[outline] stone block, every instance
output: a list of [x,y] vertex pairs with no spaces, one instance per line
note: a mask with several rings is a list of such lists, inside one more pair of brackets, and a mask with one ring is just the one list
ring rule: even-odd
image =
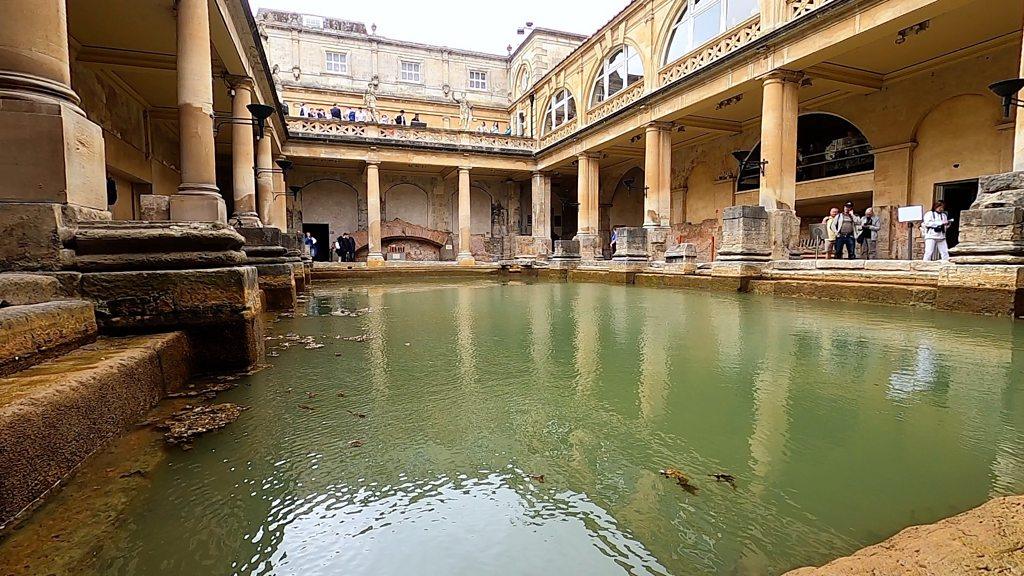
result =
[[768,220],[768,213],[765,207],[753,205],[739,205],[724,208],[722,216],[723,220],[750,219]]
[[97,326],[92,303],[83,301],[58,301],[0,308],[0,333],[3,337],[0,341],[0,375],[7,375],[52,356],[82,345],[96,338]]
[[576,260],[580,258],[580,243],[575,240],[558,240],[553,242],[554,246],[554,250],[552,258],[558,260]]
[[769,245],[772,260],[788,260],[799,254],[798,246],[800,229],[800,220],[794,210],[778,209],[768,210],[769,228]]
[[820,259],[815,261],[816,268],[822,270],[863,270],[865,267],[865,261],[860,259],[848,260],[830,260]]
[[986,227],[995,226],[1011,226],[1021,224],[1024,220],[1024,208],[1017,206],[994,208],[974,210],[966,210],[961,213],[960,218],[961,227],[974,226],[982,226]]
[[140,215],[142,220],[151,222],[166,221],[170,221],[170,196],[153,194],[145,194],[140,196]]
[[738,277],[743,278],[756,277],[762,275],[767,265],[767,261],[763,262],[740,261],[716,260],[711,267],[711,275],[717,277]]
[[525,259],[537,259],[544,260],[550,258],[552,254],[552,241],[548,238],[539,238],[531,236],[520,235],[514,237],[515,253],[516,258]]
[[290,264],[269,264],[257,265],[259,287],[263,294],[262,301],[264,310],[271,311],[289,310],[295,308],[297,297],[297,290],[293,270]]
[[27,202],[65,204],[106,211],[106,174],[104,141],[101,128],[71,107],[38,104],[16,105],[4,99],[4,106],[0,111],[0,133],[5,135],[4,147],[0,152],[0,171],[4,176],[0,186],[0,202]]
[[575,238],[579,245],[579,249],[580,259],[585,262],[590,262],[599,260],[603,260],[603,245],[600,237],[592,234],[578,234]]
[[214,194],[184,194],[180,193],[171,197],[170,202],[170,220],[178,222],[212,222],[227,223],[226,205],[223,198]]
[[939,272],[939,289],[936,307],[945,310],[1000,316],[1024,317],[1024,266],[1012,265],[944,265]]
[[1017,190],[1024,189],[1024,171],[1011,172],[991,175],[980,176],[979,181],[979,196],[983,194],[1008,190]]
[[681,243],[666,252],[665,255],[666,261],[670,263],[682,261],[696,261],[698,254],[696,245],[692,243]]
[[168,392],[179,388],[189,376],[192,363],[189,342],[181,332],[123,338],[105,338],[7,378],[0,378],[0,495],[0,526],[4,525],[71,473],[91,454],[106,442],[138,422]]
[[898,260],[867,260],[864,264],[864,269],[870,271],[910,271],[915,263],[919,263],[916,261]]
[[770,263],[770,269],[782,271],[791,271],[795,270],[806,271],[817,269],[817,260],[776,260]]
[[647,229],[640,227],[625,227],[617,229],[617,236],[616,249],[613,255],[613,260],[620,261],[641,261],[646,262],[649,256],[647,251],[648,245],[648,240]]
[[[1011,242],[1024,241],[1024,225],[1018,224],[1012,225],[965,225],[961,227],[960,234],[960,241],[968,247],[974,245],[984,245],[999,242]],[[987,212],[988,210],[978,211],[981,212]]]
[[19,270],[40,271],[53,271],[63,268],[67,256],[63,251],[63,244],[80,222],[109,218],[109,213],[96,211],[91,209],[53,203],[26,203],[0,202],[0,271]]
[[762,206],[734,206],[726,209],[723,219],[722,236],[722,244],[718,251],[718,261],[742,261],[761,262],[770,260],[772,255],[771,240],[771,230],[768,213]]
[[60,284],[56,278],[49,276],[34,274],[26,274],[9,273],[0,275],[0,301],[10,306],[17,306],[47,302],[63,298],[63,291]]
[[1018,206],[1024,206],[1024,189],[1012,189],[980,194],[970,208],[976,210],[1007,207]]

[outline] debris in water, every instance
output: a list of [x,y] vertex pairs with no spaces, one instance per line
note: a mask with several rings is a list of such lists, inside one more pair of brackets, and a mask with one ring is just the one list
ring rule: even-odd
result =
[[133,470],[120,474],[119,477],[123,479],[137,476],[145,478],[147,476],[147,472],[143,470],[139,469],[133,469]]
[[353,416],[359,418],[364,419],[368,416],[366,414],[354,412],[350,410],[346,410],[349,414]]
[[725,483],[729,484],[735,491],[736,487],[736,479],[733,475],[726,473],[714,473],[714,474],[709,475],[717,481],[715,482]]
[[289,388],[284,391],[287,393],[291,393],[293,390],[293,388]]
[[225,383],[223,384],[218,384],[204,388],[188,390],[167,395],[167,398],[187,398],[204,397],[211,394],[215,395],[217,393],[229,390],[234,388],[238,385],[234,384]]
[[659,473],[667,478],[675,480],[679,486],[691,494],[696,494],[698,488],[692,484],[689,478],[681,471],[673,468],[669,468],[664,470],[660,470]]
[[363,334],[357,336],[349,337],[345,337],[341,339],[352,342],[359,342],[361,343],[369,341],[373,337],[369,334]]
[[363,446],[364,445],[364,441],[360,440],[353,440],[347,443],[350,448],[358,448]]
[[338,392],[337,393],[337,397],[344,398],[346,397],[346,394],[344,392],[340,391]]
[[306,392],[307,397],[311,399],[314,399],[317,395],[317,393],[315,392]]
[[538,475],[529,475],[530,479],[542,484],[545,483],[545,476],[544,474],[540,474]]
[[308,411],[315,411],[316,407],[310,405],[304,404],[300,404],[297,406],[301,409]]
[[171,445],[180,445],[186,449],[196,437],[202,434],[220,429],[234,421],[248,408],[234,404],[227,403],[218,405],[200,406],[187,405],[157,427],[165,431],[165,441]]
[[337,357],[339,357],[343,356],[343,353],[339,352],[337,353],[335,353],[336,358]]

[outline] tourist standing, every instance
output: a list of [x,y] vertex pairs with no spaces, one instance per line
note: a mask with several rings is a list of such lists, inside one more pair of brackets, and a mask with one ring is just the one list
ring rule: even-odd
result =
[[877,245],[878,233],[880,229],[880,220],[874,213],[873,208],[870,207],[865,210],[865,214],[861,220],[860,233],[858,241],[861,245],[862,254],[865,259],[874,259],[877,255]]
[[422,123],[419,113],[415,113],[411,121],[411,124],[414,125]]
[[855,214],[853,210],[853,203],[847,202],[844,206],[843,211],[833,221],[833,226],[836,235],[835,244],[835,259],[841,259],[845,248],[848,259],[856,259],[856,240],[857,230],[859,226],[859,219]]
[[483,121],[478,129],[479,134],[480,133],[487,133],[488,129],[486,121]]
[[359,122],[364,123],[368,121],[367,113],[365,109],[360,108],[356,113],[356,121]]
[[388,114],[384,113],[380,116],[380,124],[390,124],[390,118]]
[[611,233],[610,242],[610,246],[613,258],[617,249],[617,239],[618,241],[617,229],[613,228]]
[[299,105],[299,109],[298,113],[299,117],[307,117],[309,113],[309,111],[305,103],[300,103]]
[[349,233],[345,232],[342,238],[343,242],[344,258],[344,262],[355,262],[356,243],[354,238],[349,235]]
[[491,132],[494,134],[499,134],[500,132],[499,122],[494,122]]
[[311,260],[315,260],[317,253],[317,248],[316,246],[317,242],[316,238],[312,236],[311,232],[306,232],[304,243],[307,247],[309,251]]
[[333,249],[339,263],[344,262],[345,250],[345,244],[343,236],[339,236],[333,245]]
[[925,246],[924,261],[932,261],[938,248],[941,261],[950,260],[946,235],[949,226],[952,222],[945,211],[944,202],[938,201],[933,205],[933,209],[925,214],[922,224],[924,231]]
[[834,222],[840,211],[835,207],[830,209],[829,216],[825,217],[822,221],[825,231],[826,240],[825,247],[825,251],[826,259],[831,259],[833,256],[835,248],[836,235],[834,226]]
[[397,125],[405,125],[406,123],[405,116],[405,112],[404,110],[400,110],[399,114],[395,117],[395,119],[394,123]]
[[333,119],[339,120],[343,119],[342,110],[336,102],[330,110],[330,114]]

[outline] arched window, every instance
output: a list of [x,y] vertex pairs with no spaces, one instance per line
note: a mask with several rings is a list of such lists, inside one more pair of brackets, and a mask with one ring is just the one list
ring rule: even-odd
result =
[[734,27],[759,12],[759,0],[688,0],[681,11],[672,29],[664,63],[668,64],[674,61],[719,35],[723,32]]
[[543,128],[543,133],[546,134],[572,120],[576,118],[576,105],[572,95],[567,89],[560,89],[552,96],[545,114]]
[[[798,117],[797,140],[797,170],[796,181],[801,182],[862,172],[874,169],[874,158],[871,145],[861,131],[855,126],[841,117],[824,113],[808,113]],[[761,151],[759,143],[742,161],[737,189],[739,193],[760,188]]]
[[644,74],[641,56],[627,44],[614,50],[603,63],[595,82],[591,104],[592,106],[604,101],[626,88],[643,79]]

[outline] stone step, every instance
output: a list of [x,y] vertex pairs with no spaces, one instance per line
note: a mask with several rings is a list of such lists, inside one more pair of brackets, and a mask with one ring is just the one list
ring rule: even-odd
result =
[[190,252],[239,252],[244,244],[244,238],[228,225],[217,223],[179,223],[171,222],[157,223],[106,221],[80,224],[72,237],[65,242],[66,247],[73,250],[77,256],[100,255]]
[[69,353],[0,379],[0,495],[0,528],[31,506],[67,476],[103,443],[137,422],[168,393],[182,386],[190,376],[191,352],[188,340],[182,332],[163,334],[100,339]]
[[23,369],[92,341],[96,338],[98,329],[93,304],[88,302],[69,300],[0,308],[0,377]]
[[51,276],[33,274],[11,273],[0,274],[0,301],[8,306],[18,306],[58,300],[63,297],[58,280]]

